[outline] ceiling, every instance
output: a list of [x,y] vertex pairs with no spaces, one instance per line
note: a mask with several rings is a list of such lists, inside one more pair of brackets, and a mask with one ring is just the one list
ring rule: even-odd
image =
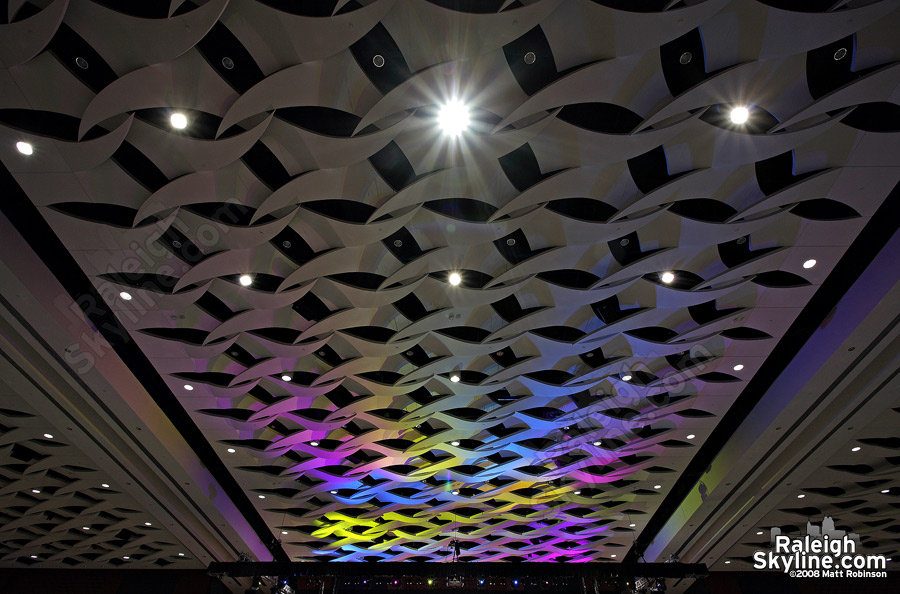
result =
[[[889,555],[899,550],[896,360],[897,240],[900,167],[900,5],[895,1],[338,0],[295,3],[273,0],[147,1],[8,1],[0,28],[0,158],[3,164],[3,383],[0,434],[1,566],[192,566],[249,555],[259,560],[444,561],[458,538],[462,561],[661,561],[674,556],[718,568],[747,562],[769,527],[798,530],[828,514],[863,536],[868,550]],[[441,105],[456,100],[468,105],[469,127],[456,137],[440,130]],[[748,108],[747,123],[730,121],[737,106]]]

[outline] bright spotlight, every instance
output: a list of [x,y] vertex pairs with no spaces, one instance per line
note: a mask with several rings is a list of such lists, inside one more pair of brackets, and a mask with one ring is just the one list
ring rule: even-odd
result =
[[121,299],[125,301],[129,301],[132,299],[132,295],[128,292],[122,291],[119,295]]
[[670,284],[675,280],[675,276],[673,272],[667,271],[662,273],[660,277],[663,283]]
[[622,380],[628,382],[626,381],[630,381],[632,378],[632,376],[630,374],[626,374],[622,376]]
[[803,264],[803,268],[806,269],[810,269],[816,265],[817,261],[814,259],[807,259]]
[[33,148],[31,144],[27,142],[21,141],[16,143],[16,147],[19,152],[24,155],[33,155]]
[[183,129],[187,127],[187,119],[185,115],[179,112],[171,113],[170,122],[173,128],[179,129]]
[[461,276],[458,272],[454,272],[449,275],[448,280],[451,285],[456,286],[460,284],[461,282]]
[[287,373],[283,374],[282,373],[281,379],[286,382],[290,382],[292,380],[292,376],[289,374],[285,374]]
[[438,118],[438,122],[445,134],[455,137],[462,133],[469,125],[470,120],[468,108],[459,100],[452,100],[441,107]]
[[739,106],[732,109],[730,116],[731,122],[738,125],[746,123],[749,118],[749,111],[747,107]]
[[241,285],[246,287],[251,285],[252,283],[252,279],[250,275],[244,274],[239,277],[239,282]]
[[451,375],[450,380],[454,383],[458,383],[460,380],[460,376],[455,374],[453,375]]

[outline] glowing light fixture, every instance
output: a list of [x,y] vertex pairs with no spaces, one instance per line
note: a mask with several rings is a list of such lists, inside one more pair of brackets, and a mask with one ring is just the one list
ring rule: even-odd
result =
[[797,495],[797,498],[800,499],[805,498],[805,494],[801,494]]
[[734,372],[735,371],[741,371],[744,367],[744,365],[742,364],[738,364],[733,367]]
[[173,112],[170,117],[170,122],[173,128],[179,129],[183,129],[187,127],[187,117],[183,113],[177,112]]
[[109,488],[110,486],[110,485],[106,483],[102,483],[101,486],[101,487],[105,488]]
[[319,443],[318,441],[312,441],[311,440],[310,445],[314,447],[318,447]]
[[464,130],[468,128],[470,121],[469,111],[466,105],[457,99],[454,99],[443,105],[440,110],[438,117],[438,122],[445,134],[449,136],[455,137],[461,134]]
[[54,437],[52,434],[48,433],[44,433],[43,436],[44,438],[49,439],[53,439]]
[[32,493],[39,494],[41,491],[38,489],[32,489]]
[[246,287],[251,285],[252,283],[252,279],[250,275],[244,274],[239,277],[239,282],[241,285]]
[[456,374],[452,374],[450,378],[451,382],[458,383],[460,380],[460,376]]
[[288,531],[281,531],[281,534],[284,535],[288,535]]
[[128,292],[122,291],[119,295],[121,299],[125,301],[129,301],[132,299],[132,295]]
[[189,384],[187,384],[183,386],[186,391],[191,391],[195,388],[191,385]]
[[178,553],[179,558],[180,557],[183,557],[184,555],[184,553],[180,553],[182,552]]
[[87,526],[83,526],[82,529],[86,531],[88,531],[91,529]]
[[453,441],[452,440],[451,445],[455,447],[460,445],[460,442],[458,441]]
[[449,283],[454,286],[458,286],[461,282],[461,275],[457,272],[452,272],[448,277]]
[[810,269],[816,265],[817,261],[814,259],[807,259],[803,264],[803,268],[806,269]]
[[258,495],[258,498],[260,499],[264,499],[267,498],[263,495]]
[[689,434],[685,437],[688,439],[694,439],[696,437],[695,434]]
[[611,558],[615,558],[618,556],[615,554],[611,554],[610,556]]
[[663,283],[670,284],[675,280],[675,276],[673,272],[669,271],[664,271],[660,276]]
[[747,122],[749,118],[749,111],[747,107],[743,106],[740,106],[733,108],[730,114],[730,118],[731,122],[738,125],[743,124]]
[[459,491],[457,490],[453,490],[451,494],[454,495],[454,496],[459,494]]
[[336,490],[331,490],[330,493],[332,494],[336,494],[339,492]]
[[601,442],[599,441],[594,441],[593,444],[594,446],[598,446],[598,448],[601,444]]
[[757,530],[756,535],[762,535],[765,533],[762,531],[758,531]]
[[886,494],[890,492],[890,489],[885,489],[881,491],[882,494]]
[[27,142],[21,141],[16,143],[16,147],[19,152],[24,155],[33,155],[33,148],[31,144]]
[[626,374],[622,376],[622,380],[628,382],[626,381],[630,381],[632,378],[632,376],[630,374]]
[[237,451],[233,448],[228,448],[227,451],[228,453],[232,454],[236,452]]
[[851,449],[852,452],[856,452],[861,450],[861,448],[860,446],[856,446]]
[[661,489],[661,485],[654,485],[654,489]]
[[636,527],[636,524],[635,523],[631,523],[630,525],[629,523],[629,527]]
[[152,523],[150,522],[145,522],[144,525],[147,526],[152,526]]
[[281,379],[286,382],[290,382],[292,380],[292,376],[289,374],[285,374],[287,373],[283,374],[282,373]]
[[581,493],[581,491],[580,490],[576,490],[575,492],[574,490],[574,495],[580,495]]

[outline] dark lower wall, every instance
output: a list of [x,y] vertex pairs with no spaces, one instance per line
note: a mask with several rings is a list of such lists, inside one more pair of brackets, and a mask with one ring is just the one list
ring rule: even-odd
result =
[[685,594],[847,594],[862,593],[867,594],[900,593],[900,572],[889,572],[885,578],[815,578],[793,579],[783,573],[765,572],[717,572],[695,583]]
[[0,591],[4,594],[31,594],[36,593],[59,594],[219,594],[226,591],[217,580],[206,575],[205,569],[193,570],[134,570],[44,569],[30,568],[28,569],[0,569]]

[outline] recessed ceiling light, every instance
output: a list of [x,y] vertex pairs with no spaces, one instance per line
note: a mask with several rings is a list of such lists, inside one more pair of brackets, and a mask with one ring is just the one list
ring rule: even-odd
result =
[[886,494],[890,492],[890,489],[885,489],[881,491],[882,494]]
[[31,555],[30,558],[33,559],[37,559],[37,555]]
[[191,385],[189,384],[187,384],[183,386],[186,391],[191,391],[195,388]]
[[16,147],[19,152],[24,155],[33,155],[33,148],[31,144],[23,141],[16,142]]
[[860,446],[856,446],[851,449],[852,452],[856,452],[861,450],[861,448]]
[[373,56],[373,65],[379,68],[383,67],[385,64],[385,60],[383,56],[379,54],[377,54]]
[[43,436],[44,438],[49,439],[53,439],[54,437],[52,434],[48,433],[44,433]]
[[122,558],[125,560],[129,560],[131,558],[128,556],[123,556]]
[[450,378],[451,382],[458,383],[460,380],[460,376],[456,374],[452,374]]
[[282,536],[283,535],[287,535],[288,533],[288,531],[281,531]]
[[453,441],[452,440],[451,445],[455,447],[460,445],[460,442],[458,441]]
[[121,299],[125,301],[129,301],[132,299],[132,295],[128,292],[122,291],[119,295]]
[[525,53],[524,58],[525,63],[531,65],[529,64],[533,64],[536,60],[536,54],[530,51]]
[[150,522],[145,522],[144,525],[147,526],[152,526],[152,523]]
[[697,436],[694,434],[689,434],[685,437],[688,439],[693,439]]
[[735,371],[741,371],[744,367],[744,365],[742,364],[738,364],[733,367],[734,372]]
[[227,57],[223,57],[221,61],[222,65],[225,69],[230,70],[234,68],[235,64],[232,58],[225,56]]
[[250,275],[244,274],[239,277],[239,283],[243,286],[250,286],[252,283],[252,278]]
[[508,240],[507,238],[506,244],[509,246],[513,246],[516,244],[516,240],[513,238],[509,238]]
[[626,381],[630,381],[632,378],[632,376],[630,374],[626,374],[622,376],[622,380],[628,382]]
[[727,560],[723,563],[728,564],[732,563],[731,562],[730,560]]
[[101,487],[105,488],[109,488],[110,486],[110,485],[106,483],[102,483],[101,486]]
[[448,276],[448,280],[451,285],[456,286],[460,284],[461,282],[461,276],[458,272],[453,272]]
[[660,277],[663,283],[669,284],[673,282],[675,278],[675,277],[674,273],[670,271],[667,271],[662,273]]
[[181,552],[177,554],[179,555],[177,556],[183,557],[184,555],[185,554]]
[[183,129],[187,127],[187,119],[185,115],[179,112],[173,112],[170,117],[170,122],[173,128],[179,129]]
[[680,64],[685,65],[689,64],[691,62],[692,58],[692,53],[690,52],[683,52],[680,57],[679,60]]
[[263,495],[258,495],[258,498],[260,499],[264,499],[267,498]]
[[575,492],[574,490],[574,495],[580,495],[581,493],[581,491],[580,490],[576,490]]
[[227,451],[228,453],[232,454],[236,452],[237,451],[233,448],[228,448]]
[[78,67],[82,69],[88,69],[89,65],[86,59],[82,57],[76,57],[75,62]]
[[86,531],[90,530],[91,529],[87,526],[83,526],[82,529]]
[[282,374],[281,379],[286,382],[290,382],[292,380],[292,376],[288,374]]
[[458,495],[459,493],[459,491],[457,490],[453,490],[451,494],[454,495]]
[[463,103],[458,100],[452,100],[441,107],[438,117],[438,122],[445,134],[449,136],[457,136],[463,132],[469,125],[469,113],[468,109]]
[[599,441],[594,441],[593,444],[595,446],[600,446],[601,444],[601,442]]
[[611,554],[611,556],[610,554],[611,558],[615,558],[618,556],[615,554]]
[[739,106],[732,109],[730,115],[730,119],[732,123],[740,125],[746,123],[749,118],[749,111],[747,107]]
[[39,494],[41,491],[38,489],[32,489],[32,493]]
[[796,496],[798,497],[796,498],[801,498],[799,499],[805,498],[805,494],[800,494]]
[[318,441],[312,441],[311,440],[310,445],[314,447],[318,447],[319,443]]
[[629,527],[636,527],[636,524],[635,523],[631,523],[630,525],[629,523]]
[[654,485],[654,489],[661,489],[662,486],[660,485]]
[[765,533],[762,531],[758,531],[757,530],[756,535],[762,535]]
[[803,268],[805,269],[809,269],[813,268],[816,264],[818,262],[814,259],[807,259],[803,264]]
[[331,490],[330,493],[333,494],[338,494],[338,491],[336,490]]
[[403,246],[403,244],[402,240],[398,239],[395,239],[393,243],[394,247],[399,248]]
[[833,56],[834,60],[838,61],[842,59],[846,56],[848,52],[846,48],[844,47],[839,47],[835,52]]

